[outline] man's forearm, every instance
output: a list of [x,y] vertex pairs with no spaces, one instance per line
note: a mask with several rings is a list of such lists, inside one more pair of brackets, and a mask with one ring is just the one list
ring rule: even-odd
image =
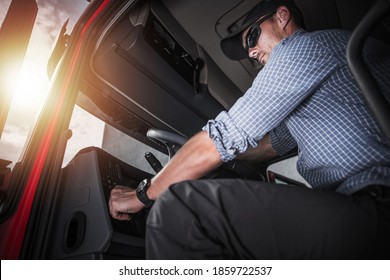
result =
[[148,197],[154,200],[158,198],[162,192],[166,190],[171,185],[180,181],[197,179],[205,175],[217,167],[222,163],[220,156],[213,142],[209,137],[207,132],[202,131],[190,139],[175,155],[159,173],[152,179],[150,188],[147,190]]
[[273,149],[269,135],[270,134],[266,134],[259,142],[257,147],[255,148],[248,148],[246,152],[242,154],[239,154],[236,158],[236,160],[244,161],[261,162],[269,160],[277,156],[277,153],[275,149]]

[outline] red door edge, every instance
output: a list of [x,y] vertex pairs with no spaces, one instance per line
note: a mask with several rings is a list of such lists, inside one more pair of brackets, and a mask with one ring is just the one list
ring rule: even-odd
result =
[[81,32],[70,66],[66,75],[65,83],[60,95],[60,99],[57,103],[55,113],[53,118],[45,133],[44,141],[40,144],[37,155],[23,194],[18,207],[14,214],[7,223],[6,231],[3,236],[2,242],[4,247],[1,254],[1,259],[18,259],[23,242],[29,218],[30,213],[38,184],[48,152],[51,143],[53,138],[54,132],[59,116],[59,110],[63,104],[65,97],[80,51],[82,41],[88,29],[111,0],[103,0],[103,2],[86,23]]

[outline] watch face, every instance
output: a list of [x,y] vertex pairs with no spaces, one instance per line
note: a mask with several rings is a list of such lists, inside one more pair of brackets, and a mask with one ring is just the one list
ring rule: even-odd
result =
[[144,191],[145,193],[145,188],[147,184],[147,181],[143,180],[144,181],[141,181],[136,189],[136,193],[139,194],[143,193]]
[[148,198],[146,192],[150,184],[150,180],[149,179],[145,179],[139,184],[136,190],[136,193],[138,198],[145,206],[150,207],[153,203],[153,201]]

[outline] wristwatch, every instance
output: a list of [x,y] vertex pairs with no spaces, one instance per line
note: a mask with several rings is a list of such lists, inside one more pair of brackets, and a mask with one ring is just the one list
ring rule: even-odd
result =
[[141,181],[136,189],[136,193],[137,197],[145,206],[145,207],[149,208],[153,205],[154,201],[148,198],[147,193],[146,193],[149,187],[150,187],[151,181],[150,179],[143,179],[145,180]]

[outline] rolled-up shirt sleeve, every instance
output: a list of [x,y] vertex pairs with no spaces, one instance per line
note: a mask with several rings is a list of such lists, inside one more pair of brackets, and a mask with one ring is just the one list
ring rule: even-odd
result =
[[208,121],[207,125],[202,128],[209,133],[209,137],[213,140],[220,155],[222,161],[226,162],[234,159],[238,154],[246,151],[249,145],[256,147],[257,143],[238,127],[232,118],[230,117],[228,112],[224,111],[217,116],[215,120]]

